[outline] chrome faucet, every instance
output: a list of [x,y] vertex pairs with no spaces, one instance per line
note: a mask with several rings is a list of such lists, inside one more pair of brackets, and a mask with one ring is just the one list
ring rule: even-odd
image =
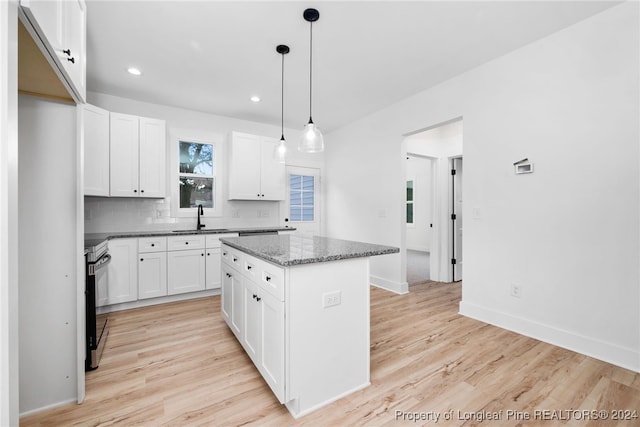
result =
[[201,223],[201,215],[204,215],[203,205],[201,204],[199,204],[197,208],[198,217],[197,218],[197,229],[199,232],[202,228],[206,227],[206,225]]

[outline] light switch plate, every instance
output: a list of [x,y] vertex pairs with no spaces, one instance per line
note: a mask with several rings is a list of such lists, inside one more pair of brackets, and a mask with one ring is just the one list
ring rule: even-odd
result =
[[338,305],[342,304],[341,303],[341,291],[335,291],[333,292],[324,293],[323,296],[323,308],[326,308]]

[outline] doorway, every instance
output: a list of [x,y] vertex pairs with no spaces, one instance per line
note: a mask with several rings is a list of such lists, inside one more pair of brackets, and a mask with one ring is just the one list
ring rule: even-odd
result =
[[[425,208],[419,209],[417,199],[413,201],[414,207],[407,206],[406,220],[411,220],[414,224],[406,223],[404,245],[404,259],[407,269],[406,274],[407,282],[411,284],[410,278],[415,277],[415,264],[412,260],[416,245],[413,239],[414,231],[411,227],[424,229],[425,219],[429,232],[428,247],[421,250],[428,252],[429,280],[443,282],[458,281],[462,279],[462,254],[463,250],[462,229],[462,195],[463,191],[462,156],[463,123],[461,117],[405,136],[403,143],[406,150],[404,153],[407,188],[410,183],[416,188],[406,192],[417,198],[420,184],[416,170],[410,163],[418,163],[418,159],[423,159],[421,169],[430,169],[430,182],[421,186],[428,185],[430,189],[429,205]],[[454,166],[459,169],[453,174]],[[407,196],[405,203],[410,204]]]

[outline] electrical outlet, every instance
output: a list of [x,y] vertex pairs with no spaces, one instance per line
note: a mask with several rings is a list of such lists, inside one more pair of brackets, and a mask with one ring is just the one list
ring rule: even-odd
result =
[[332,292],[322,294],[323,300],[323,308],[339,305],[341,304],[341,291],[336,291]]
[[240,217],[240,213],[239,209],[233,209],[232,212],[232,218],[238,218]]
[[521,298],[522,296],[522,288],[520,285],[512,284],[511,285],[511,295],[512,297]]

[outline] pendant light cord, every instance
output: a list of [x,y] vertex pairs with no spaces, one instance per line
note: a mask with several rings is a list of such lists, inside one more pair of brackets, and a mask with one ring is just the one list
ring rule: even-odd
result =
[[284,139],[284,55],[285,57],[284,52],[280,55],[282,56],[281,77],[281,139],[285,140]]
[[310,92],[309,101],[310,99],[309,105],[310,115],[309,122],[312,123],[312,48],[313,44],[312,39],[312,29],[313,23],[311,20],[310,25],[310,61],[309,59],[310,66],[310,70],[309,75],[310,77],[309,82]]

